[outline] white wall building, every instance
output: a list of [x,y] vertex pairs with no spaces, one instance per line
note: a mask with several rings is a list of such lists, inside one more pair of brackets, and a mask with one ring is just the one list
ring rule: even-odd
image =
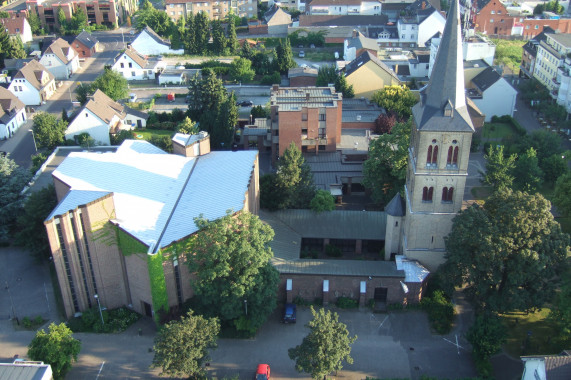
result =
[[65,40],[58,38],[45,50],[39,62],[43,65],[58,79],[67,80],[79,67],[79,58],[77,53]]
[[139,34],[131,44],[132,47],[142,55],[151,55],[172,54],[176,54],[180,55],[184,54],[184,49],[172,50],[170,42],[162,38],[155,32],[151,28],[147,26]]
[[132,47],[129,47],[125,52],[121,53],[116,59],[112,67],[112,69],[120,73],[128,80],[140,80],[155,79],[166,67],[166,62],[156,58],[149,59],[142,55]]
[[[485,61],[488,65],[492,66],[495,53],[495,45],[485,37],[477,35],[469,38],[463,41],[463,61],[472,61],[481,60]],[[429,75],[431,74],[433,65],[437,54],[440,41],[440,36],[431,39],[430,48]]]
[[13,134],[27,121],[24,103],[18,99],[15,95],[8,90],[0,86],[0,140],[4,140],[13,136]]
[[429,40],[435,35],[444,31],[445,19],[435,8],[429,8],[431,9],[421,11],[415,16],[400,17],[397,22],[399,41],[402,47],[409,47],[424,47]]
[[0,20],[4,27],[11,36],[19,36],[22,42],[25,44],[32,41],[33,37],[30,25],[25,17],[14,17],[10,18],[4,18]]
[[312,15],[381,15],[381,2],[378,0],[313,0],[309,5],[309,14]]
[[7,89],[11,92],[26,105],[39,105],[43,102],[47,101],[56,91],[55,78],[47,69],[36,60],[32,60],[24,65],[16,74]]
[[509,115],[513,117],[513,113],[515,108],[517,92],[503,77],[491,67],[488,67],[479,74],[474,77],[471,82],[472,88],[467,89],[468,95],[485,116],[485,121],[489,122],[493,116],[498,116]]

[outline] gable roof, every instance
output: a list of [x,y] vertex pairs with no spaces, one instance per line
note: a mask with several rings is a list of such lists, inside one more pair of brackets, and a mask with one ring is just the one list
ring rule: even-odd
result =
[[84,107],[90,111],[99,118],[103,121],[108,124],[112,120],[114,116],[118,116],[120,119],[124,119],[125,115],[124,106],[114,101],[104,93],[98,89]]
[[138,110],[125,106],[124,109],[126,114],[128,115],[132,115],[137,117],[142,118],[146,120],[149,118],[149,114],[145,112]]
[[50,83],[55,77],[40,63],[36,60],[32,60],[25,64],[16,74],[13,78],[22,78],[26,79],[29,83],[37,89],[40,90],[46,85],[42,85],[42,81],[46,84]]
[[475,6],[477,12],[481,11],[490,1],[491,0],[477,0],[474,2]]
[[80,42],[81,43],[89,49],[91,49],[96,46],[97,43],[99,42],[97,38],[91,34],[84,30],[80,34],[76,36],[75,40]]
[[[227,210],[239,211],[244,208],[245,198],[258,153],[257,151],[220,151],[197,157],[187,157],[142,149],[149,142],[126,140],[115,153],[77,152],[69,154],[52,175],[70,186],[71,191],[88,191],[106,193],[113,193],[116,216],[112,222],[150,248],[148,253],[154,253],[165,247],[196,232],[198,229],[193,220],[201,214],[209,220],[214,220],[226,215]],[[73,202],[67,202],[65,207],[57,207],[58,213],[62,214],[81,205]]]
[[50,44],[43,54],[53,54],[65,64],[67,65],[70,61],[67,56],[71,50],[73,57],[77,56],[77,52],[71,48],[68,42],[61,38],[58,38]]
[[264,19],[268,25],[273,18],[278,19],[289,20],[288,23],[291,23],[291,15],[283,10],[281,7],[274,3],[273,7],[264,14]]
[[328,27],[335,26],[348,26],[353,27],[371,25],[375,26],[384,25],[388,22],[388,15],[302,15],[299,16],[299,27],[308,26],[324,26]]
[[124,54],[125,54],[130,58],[138,65],[141,67],[139,68],[145,68],[148,62],[146,58],[144,57],[139,53],[131,46],[130,46],[125,50]]
[[0,87],[0,120],[5,124],[9,122],[18,112],[25,108],[24,103],[19,99],[10,91],[3,87]]
[[137,37],[135,40],[143,33],[147,33],[153,40],[159,44],[167,46],[170,48],[170,42],[166,40],[161,37],[151,28],[149,26],[145,26],[145,27]]
[[481,72],[472,79],[472,83],[482,92],[483,92],[490,87],[499,80],[501,79],[501,75],[497,72],[491,67],[488,67]]
[[348,47],[354,47],[357,49],[367,49],[375,51],[379,51],[379,46],[376,39],[365,37],[361,32],[357,32],[357,37],[352,37],[348,39]]
[[[571,378],[571,357],[568,351],[564,351],[558,355],[534,356],[522,356],[521,358],[524,362],[528,363],[532,361],[543,363],[545,371],[545,378],[548,380],[567,380]],[[526,371],[528,368],[526,364]]]
[[[11,18],[4,18],[0,19],[0,21],[4,26],[7,30],[9,34],[22,34],[24,31],[25,26],[28,22],[26,18],[24,17],[13,17]],[[17,32],[16,29],[20,29]]]
[[354,60],[345,66],[345,75],[346,77],[350,75],[356,71],[362,66],[368,62],[371,61],[389,74],[395,79],[400,82],[400,80],[391,68],[381,61],[367,50],[361,54]]

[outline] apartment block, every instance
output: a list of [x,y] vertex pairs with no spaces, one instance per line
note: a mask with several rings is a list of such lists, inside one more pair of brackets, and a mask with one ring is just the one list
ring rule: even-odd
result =
[[281,88],[275,84],[271,91],[270,99],[271,105],[271,114],[272,160],[276,161],[293,141],[298,148],[307,153],[332,152],[336,151],[336,144],[341,142],[342,106],[342,94],[335,91],[334,87],[293,87]]
[[224,19],[227,15],[231,13],[240,17],[244,17],[251,18],[257,16],[257,0],[241,0],[219,1],[207,0],[209,1],[189,0],[165,0],[165,11],[170,18],[175,22],[182,17],[191,14],[196,14],[200,12],[205,12],[211,20],[215,20]]
[[559,68],[564,66],[564,62],[568,54],[571,54],[571,34],[546,34],[546,39],[540,42],[538,46],[533,76],[546,86],[550,92],[553,99],[557,99],[560,85],[561,85],[561,76],[568,70],[559,70]]
[[26,0],[26,7],[27,11],[36,11],[39,17],[42,27],[47,31],[56,31],[59,27],[57,16],[60,7],[69,21],[75,12],[81,8],[86,14],[90,24],[104,25],[110,28],[115,28],[119,24],[123,23],[127,16],[134,14],[138,7],[138,2],[135,0],[97,0],[77,1],[73,0],[69,1],[51,0]]

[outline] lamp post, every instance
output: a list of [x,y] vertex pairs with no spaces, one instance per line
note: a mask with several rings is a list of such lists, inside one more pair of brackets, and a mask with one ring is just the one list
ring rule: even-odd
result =
[[34,145],[35,152],[37,153],[38,150],[37,149],[36,141],[35,140],[35,134],[34,136],[33,126],[31,130],[30,128],[30,132],[32,133],[32,138]]
[[248,300],[244,299],[245,310],[245,314],[246,316],[248,315],[247,310],[247,301]]
[[98,294],[95,294],[94,297],[97,301],[100,315],[101,319],[102,325],[104,324],[104,319],[103,319],[101,307],[99,299]]

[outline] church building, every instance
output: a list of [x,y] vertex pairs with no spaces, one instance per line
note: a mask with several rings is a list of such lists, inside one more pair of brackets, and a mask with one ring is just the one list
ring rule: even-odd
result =
[[[387,259],[394,253],[403,254],[410,259],[415,259],[434,272],[445,260],[445,250],[444,237],[448,235],[452,226],[452,221],[461,208],[466,180],[472,135],[475,131],[467,109],[464,81],[461,29],[458,0],[453,0],[451,4],[438,53],[429,83],[421,91],[420,101],[412,109],[413,124],[409,149],[408,171],[404,191],[404,198],[398,193],[386,208],[387,216],[385,250]],[[394,207],[394,203],[402,203],[402,207]]]

